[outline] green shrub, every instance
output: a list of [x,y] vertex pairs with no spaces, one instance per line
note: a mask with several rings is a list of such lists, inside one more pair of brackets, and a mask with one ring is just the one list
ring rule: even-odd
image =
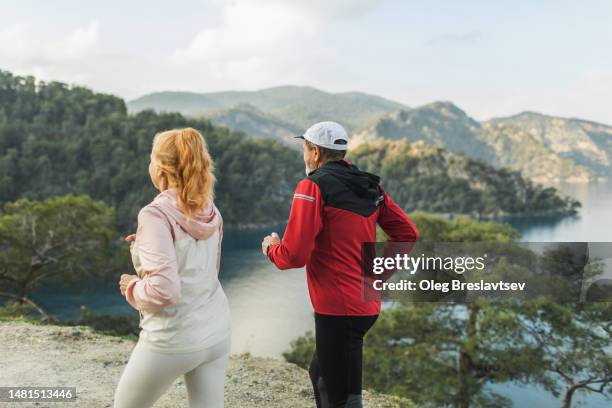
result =
[[287,362],[293,363],[307,370],[315,350],[315,337],[311,330],[292,341],[290,345],[291,349],[288,351],[283,353],[283,356]]
[[70,323],[72,324],[89,326],[96,331],[104,334],[132,338],[136,338],[139,333],[139,321],[138,316],[133,314],[129,315],[112,315],[98,314],[83,305],[81,308],[81,317],[79,321]]

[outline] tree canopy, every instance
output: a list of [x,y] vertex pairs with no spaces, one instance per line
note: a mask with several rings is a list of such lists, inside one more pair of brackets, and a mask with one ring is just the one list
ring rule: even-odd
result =
[[110,95],[95,93],[88,89],[56,82],[37,82],[31,77],[18,77],[0,70],[0,204],[21,198],[40,199],[67,194],[86,194],[115,208],[118,227],[126,233],[134,229],[138,210],[152,199],[156,193],[149,179],[147,169],[153,136],[158,132],[173,128],[194,127],[204,135],[215,162],[217,179],[216,202],[228,225],[260,224],[279,221],[288,215],[291,194],[304,169],[299,154],[272,140],[253,140],[238,132],[212,126],[207,120],[189,119],[177,113],[156,113],[147,110],[134,115],[128,115],[124,100]]
[[112,276],[117,270],[117,261],[126,258],[112,255],[121,252],[121,248],[114,248],[117,237],[113,210],[101,202],[94,201],[86,196],[69,196],[50,198],[43,202],[23,199],[5,205],[4,211],[0,213],[0,280],[2,287],[0,295],[11,298],[19,303],[32,302],[29,298],[31,292],[40,287],[51,283],[61,286]]
[[[490,385],[503,383],[536,384],[562,400],[559,407],[570,408],[576,393],[598,393],[612,397],[612,356],[610,348],[612,337],[609,317],[612,312],[612,303],[594,303],[558,302],[537,298],[529,301],[480,301],[465,303],[423,302],[396,302],[383,309],[376,324],[366,337],[364,344],[364,386],[379,392],[393,394],[413,400],[418,407],[488,408],[511,407],[513,402]],[[420,229],[422,240],[437,242],[496,242],[508,249],[518,237],[518,233],[509,226],[491,222],[479,222],[466,218],[451,220],[418,212],[411,216]],[[518,269],[535,262],[551,276],[557,275],[564,281],[584,266],[574,254],[563,249],[546,251],[541,256],[520,258],[520,266],[501,261],[497,266]],[[309,333],[294,340],[284,358],[306,368],[315,348],[313,334]],[[386,240],[383,232],[379,231],[379,240]]]
[[[38,82],[32,77],[19,77],[0,69],[0,205],[20,198],[39,199],[68,194],[87,195],[108,205],[115,209],[117,227],[126,234],[134,229],[138,209],[147,204],[156,194],[147,172],[152,139],[156,133],[173,128],[190,127],[198,129],[205,137],[216,166],[216,203],[228,225],[239,226],[269,224],[285,221],[289,212],[292,193],[303,172],[303,164],[299,153],[269,138],[251,138],[242,133],[211,125],[208,120],[188,118],[178,113],[158,113],[148,110],[129,115],[124,101],[117,97],[58,82]],[[577,203],[562,200],[553,189],[545,189],[531,185],[515,173],[495,169],[483,163],[450,154],[442,149],[413,144],[388,142],[377,145],[365,144],[352,151],[349,157],[366,170],[380,174],[386,189],[406,211],[418,209],[435,212],[486,215],[522,213],[572,213]]]

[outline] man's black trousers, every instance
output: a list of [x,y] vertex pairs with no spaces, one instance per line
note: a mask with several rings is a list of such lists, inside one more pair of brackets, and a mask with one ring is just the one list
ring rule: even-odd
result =
[[315,395],[317,408],[361,408],[363,344],[363,337],[375,322],[378,316],[346,316],[324,315],[315,313],[316,349],[311,362],[309,372]]

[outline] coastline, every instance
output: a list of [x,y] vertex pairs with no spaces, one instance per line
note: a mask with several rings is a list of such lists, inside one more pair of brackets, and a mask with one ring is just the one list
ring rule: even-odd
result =
[[[470,213],[454,213],[434,212],[419,210],[414,210],[424,212],[430,215],[442,217],[448,220],[452,220],[461,217],[465,217],[480,221],[495,221],[504,223],[508,219],[516,218],[543,217],[541,218],[552,217],[557,217],[561,218],[577,216],[580,212],[579,210],[567,210],[563,211],[557,210],[548,210],[533,212],[510,213],[501,211],[496,212],[491,214],[474,212]],[[265,223],[228,224],[224,227],[226,231],[237,232],[248,232],[266,229],[272,230],[280,227],[284,228],[286,224],[286,220],[280,221],[273,221]],[[408,213],[409,215],[414,211]]]

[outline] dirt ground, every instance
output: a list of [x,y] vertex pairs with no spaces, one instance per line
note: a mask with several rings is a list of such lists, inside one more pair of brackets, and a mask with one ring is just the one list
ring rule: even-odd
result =
[[[23,322],[0,322],[0,386],[36,386],[47,387],[54,386],[77,387],[77,402],[53,403],[0,403],[0,407],[74,407],[93,408],[112,407],[113,393],[121,372],[129,357],[134,342],[120,338],[96,334],[86,327],[67,327],[47,325],[34,325]],[[232,356],[226,380],[226,408],[311,408],[315,406],[307,372],[295,365],[272,359],[252,357],[245,355]],[[165,395],[156,403],[155,408],[187,407],[186,391],[183,382],[180,377]],[[392,408],[401,406],[394,399],[385,396],[365,394],[365,406],[373,408]]]

